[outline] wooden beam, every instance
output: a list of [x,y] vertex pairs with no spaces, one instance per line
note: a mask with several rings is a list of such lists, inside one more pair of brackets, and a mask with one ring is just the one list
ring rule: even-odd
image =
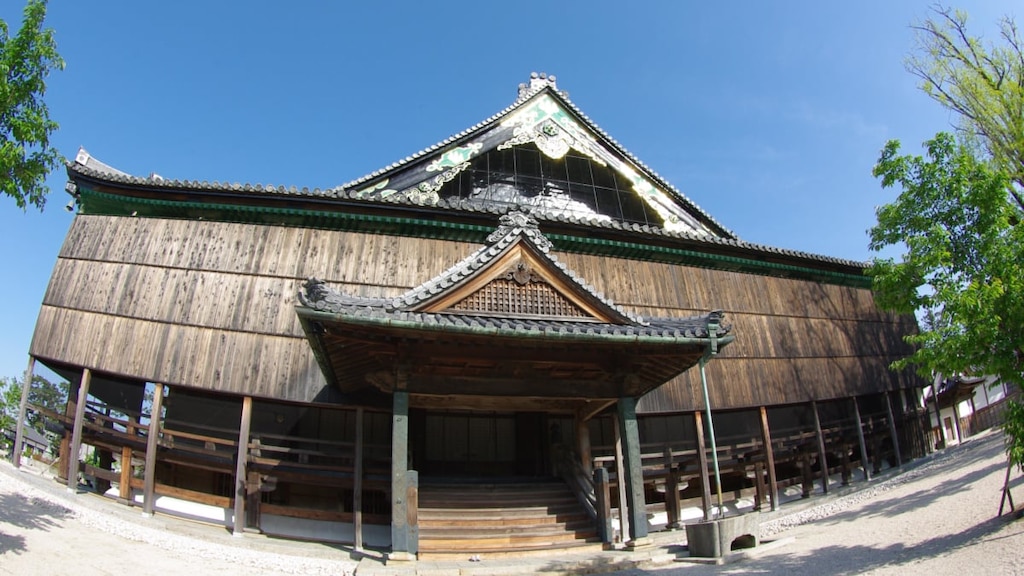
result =
[[[431,410],[461,410],[513,412],[540,412],[549,413],[576,414],[586,401],[582,399],[561,399],[530,397],[518,397],[448,394],[444,395],[422,394],[410,394],[410,407]],[[607,402],[613,404],[613,400]]]
[[78,392],[72,438],[67,464],[68,468],[68,477],[67,488],[69,492],[73,493],[77,492],[79,460],[79,455],[81,444],[84,415],[87,404],[88,392],[91,379],[91,372],[90,368],[84,368],[79,385]]
[[769,490],[769,495],[771,507],[771,511],[777,511],[779,504],[779,498],[777,478],[775,468],[774,453],[766,408],[762,405],[759,409],[762,437],[763,444],[765,448],[766,462],[770,485]]
[[156,463],[158,444],[158,439],[162,425],[162,407],[164,388],[163,383],[154,383],[154,389],[153,402],[151,406],[147,437],[147,446],[145,460],[143,510],[143,516],[152,517],[155,504],[155,494],[154,489],[155,485]]
[[353,510],[354,546],[356,551],[363,551],[363,517],[362,510],[364,465],[363,461],[364,439],[364,411],[363,407],[357,407],[355,414],[354,470],[353,489]]
[[884,397],[893,448],[897,466],[902,466],[902,459],[895,420],[890,399],[890,395],[889,391],[884,392]]
[[618,403],[619,422],[622,428],[622,436],[625,460],[626,478],[628,486],[627,496],[630,520],[629,542],[635,543],[648,536],[648,528],[642,463],[638,424],[636,414],[636,399],[632,397],[622,397]]
[[861,465],[863,472],[865,481],[871,481],[867,449],[864,434],[863,425],[859,408],[857,397],[855,396],[851,398],[853,406],[859,446]]
[[813,414],[817,439],[819,458],[819,463],[821,470],[821,475],[822,489],[824,494],[828,493],[829,484],[828,465],[824,439],[818,410],[816,401],[812,399],[811,406]]
[[236,457],[235,477],[233,529],[233,535],[239,537],[244,534],[245,522],[245,505],[247,497],[247,473],[246,469],[248,461],[252,406],[252,396],[245,396],[242,401]]
[[34,370],[35,358],[30,355],[29,360],[24,376],[22,387],[16,430],[15,440],[12,457],[12,463],[15,468],[20,468],[21,458],[24,442],[24,428],[28,402],[32,381],[34,377]]
[[698,473],[702,490],[702,505],[705,521],[711,520],[711,494],[710,485],[708,479],[708,464],[704,432],[703,417],[700,411],[694,411],[697,445],[698,467]]
[[[613,400],[599,400],[595,401],[591,399],[585,399],[583,404],[577,411],[577,418],[586,422],[616,402]],[[550,400],[545,400],[546,402],[550,402]]]

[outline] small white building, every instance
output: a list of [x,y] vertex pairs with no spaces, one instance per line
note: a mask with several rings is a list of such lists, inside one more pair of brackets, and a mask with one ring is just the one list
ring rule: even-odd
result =
[[[1010,387],[993,376],[978,377],[968,376],[945,377],[938,375],[932,385],[922,390],[922,402],[928,413],[933,438],[936,444],[955,445],[976,433],[1000,423],[1001,405],[1010,393]],[[938,420],[936,416],[936,411],[933,393],[938,396]]]

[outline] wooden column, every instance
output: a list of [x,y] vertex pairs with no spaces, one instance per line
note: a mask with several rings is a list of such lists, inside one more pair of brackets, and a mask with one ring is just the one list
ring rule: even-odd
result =
[[[931,386],[932,398],[933,402],[936,425],[939,431],[937,449],[944,449],[946,445],[942,422],[938,396],[936,387],[933,379]],[[929,425],[929,437],[932,438],[932,431]]]
[[890,399],[890,393],[886,390],[884,397],[891,437],[897,466],[902,466],[902,459],[894,416]]
[[391,528],[392,538],[392,559],[410,560],[410,544],[408,520],[409,512],[407,500],[408,482],[408,443],[409,437],[408,408],[409,404],[408,393],[404,390],[396,390],[393,395],[392,432],[392,464],[391,485],[392,524]]
[[828,461],[826,453],[825,443],[818,410],[816,401],[812,399],[811,406],[814,418],[817,439],[819,459],[819,463],[821,470],[821,478],[823,493],[827,495],[829,482]]
[[859,446],[861,465],[863,472],[865,481],[870,481],[870,473],[868,457],[862,422],[857,397],[852,397],[851,400],[853,404],[856,428]]
[[610,494],[608,473],[604,467],[596,467],[593,474],[595,490],[598,532],[603,544],[612,544],[614,541],[614,533],[611,522]]
[[158,446],[158,439],[162,425],[162,406],[164,391],[164,384],[155,382],[153,399],[148,426],[144,476],[143,517],[149,517],[153,515],[155,503],[155,485],[156,461]]
[[913,406],[913,419],[918,437],[917,441],[921,444],[921,456],[925,456],[930,452],[923,428],[920,407],[917,396],[917,391],[909,389],[903,389],[902,392],[905,406]]
[[621,540],[625,542],[630,531],[630,521],[627,509],[627,486],[623,442],[621,430],[621,417],[617,412],[613,419],[614,444],[618,500],[618,512],[620,527]]
[[574,419],[578,451],[578,455],[584,472],[589,478],[593,473],[593,462],[590,433],[589,427],[587,421],[581,415],[577,413]]
[[663,452],[663,464],[665,472],[665,507],[667,519],[666,527],[672,529],[679,528],[681,503],[678,487],[678,477],[673,458],[672,449],[670,445],[665,445]]
[[618,410],[622,432],[627,484],[628,486],[627,494],[630,522],[630,542],[635,543],[648,536],[648,530],[640,445],[638,426],[636,415],[636,400],[631,397],[622,397],[618,403]]
[[29,360],[24,376],[20,400],[18,417],[16,427],[15,441],[12,456],[12,463],[15,468],[20,468],[24,442],[24,428],[28,402],[32,381],[34,377],[34,370],[35,358],[30,355]]
[[233,526],[233,535],[239,537],[243,535],[246,521],[245,510],[247,495],[247,475],[246,471],[248,459],[252,408],[252,397],[244,396],[242,402],[236,456]]
[[68,476],[67,488],[69,492],[77,493],[79,461],[79,454],[81,446],[82,429],[91,378],[91,370],[85,367],[79,384],[72,438],[67,464]]
[[959,444],[963,442],[963,437],[960,420],[959,401],[954,397],[952,406],[954,415],[954,421],[955,429],[957,436],[957,443]]
[[769,490],[769,495],[772,511],[777,511],[779,504],[778,497],[778,489],[774,458],[773,448],[766,408],[764,405],[759,408],[762,436],[770,485]]
[[[131,486],[132,472],[132,450],[130,446],[124,445],[121,451],[121,467],[119,485],[119,500],[123,503],[128,504],[132,504],[132,490]],[[134,437],[136,433],[136,416],[129,416],[126,432],[128,436]]]
[[354,546],[356,551],[363,551],[362,517],[363,475],[364,423],[364,408],[356,408],[355,419],[354,468],[353,489],[353,516]]
[[702,505],[705,521],[711,520],[711,492],[708,477],[708,465],[704,433],[703,418],[701,411],[695,411],[694,413],[696,434],[699,477],[702,490]]

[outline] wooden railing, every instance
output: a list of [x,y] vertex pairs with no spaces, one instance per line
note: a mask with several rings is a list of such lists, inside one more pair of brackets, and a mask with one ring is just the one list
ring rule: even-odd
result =
[[578,455],[570,449],[556,444],[553,448],[558,475],[564,479],[590,518],[595,521],[599,521],[595,488],[592,477],[585,471]]

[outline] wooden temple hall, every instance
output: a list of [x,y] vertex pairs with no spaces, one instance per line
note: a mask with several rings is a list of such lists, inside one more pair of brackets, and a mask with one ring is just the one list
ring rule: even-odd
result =
[[65,412],[44,415],[63,435],[60,477],[76,486],[82,480],[123,505],[222,524],[238,534],[253,532],[381,549],[405,559],[639,543],[651,532],[701,520],[741,509],[777,509],[786,495],[828,492],[827,476],[861,482],[928,449],[914,391],[924,385],[911,373],[890,372],[889,363],[909,353],[903,336],[916,330],[915,318],[884,313],[875,306],[863,263],[744,242],[620,145],[577,108],[547,75],[533,74],[510,106],[477,124],[394,164],[335,188],[318,189],[166,179],[128,175],[81,151],[66,169],[77,210],[43,299],[31,347],[29,374],[39,362],[73,383]]

